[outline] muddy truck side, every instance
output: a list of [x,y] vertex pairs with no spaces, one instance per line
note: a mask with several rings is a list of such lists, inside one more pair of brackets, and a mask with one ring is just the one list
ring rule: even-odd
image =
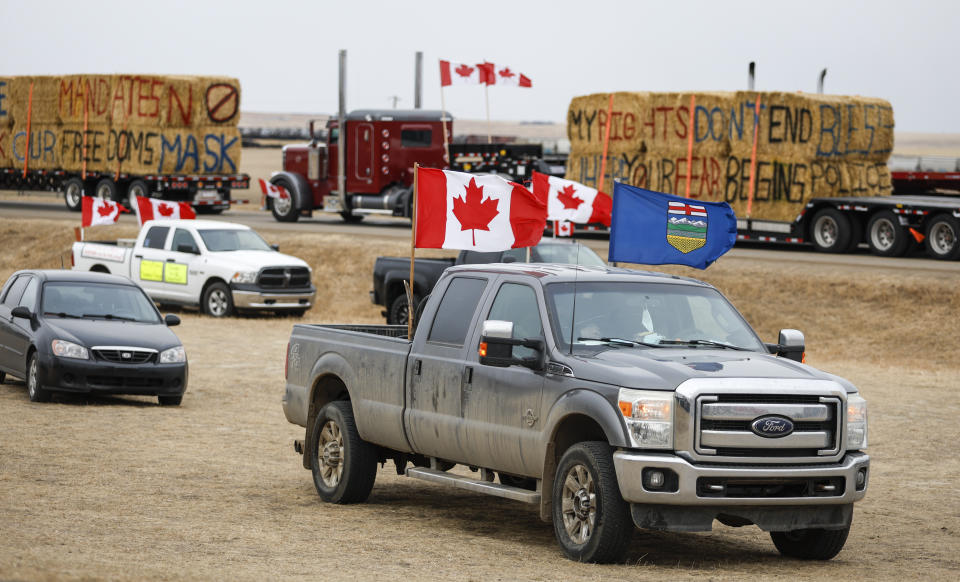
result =
[[730,526],[756,525],[768,532],[782,555],[811,559],[830,559],[843,548],[852,520],[853,504],[864,497],[868,482],[866,403],[849,382],[803,364],[804,339],[797,330],[782,330],[777,344],[764,344],[732,305],[712,286],[692,279],[606,267],[516,263],[448,267],[436,286],[410,339],[404,326],[295,324],[288,346],[283,407],[287,420],[306,429],[295,444],[322,500],[335,503],[363,502],[371,492],[379,464],[391,460],[398,474],[536,505],[543,520],[550,523],[566,557],[599,563],[622,559],[633,526],[665,531],[708,531],[715,520]]

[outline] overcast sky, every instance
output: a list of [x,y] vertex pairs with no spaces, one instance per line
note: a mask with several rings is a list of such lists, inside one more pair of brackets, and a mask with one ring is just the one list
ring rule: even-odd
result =
[[[0,75],[118,73],[226,75],[241,79],[243,111],[333,113],[337,107],[338,48],[348,50],[348,108],[390,108],[393,96],[400,96],[399,107],[414,107],[414,52],[424,51],[424,108],[440,108],[438,59],[505,64],[533,79],[533,89],[497,87],[489,89],[492,119],[564,121],[571,97],[597,92],[638,91],[745,90],[748,61],[757,61],[757,89],[814,92],[820,69],[828,68],[825,86],[828,93],[881,97],[893,103],[898,131],[960,133],[960,52],[956,39],[960,25],[960,3],[948,1],[847,1],[757,2],[742,1],[622,2],[588,0],[451,2],[232,0],[218,1],[138,0],[1,0]],[[485,114],[482,87],[446,88],[446,107],[458,118],[482,119]]]

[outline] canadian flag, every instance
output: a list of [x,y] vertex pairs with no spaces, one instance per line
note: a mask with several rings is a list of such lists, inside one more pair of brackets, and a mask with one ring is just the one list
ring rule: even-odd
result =
[[82,227],[88,227],[100,225],[114,224],[117,220],[121,212],[130,212],[120,204],[96,197],[84,196],[82,199]]
[[465,173],[417,167],[416,220],[415,247],[423,248],[463,249],[481,251],[499,251],[536,245],[540,240],[546,225],[546,202],[522,186],[493,175],[479,176]]
[[561,237],[571,237],[573,234],[573,223],[568,221],[558,221],[554,223],[554,231],[556,236]]
[[277,199],[285,199],[289,198],[289,194],[285,188],[281,186],[273,184],[262,179],[259,180],[262,191],[263,194],[269,197]]
[[490,65],[493,69],[492,74],[488,74],[484,76],[484,82],[488,84],[494,84],[508,86],[524,87],[528,88],[532,87],[532,82],[529,78],[522,74],[517,72],[512,68],[508,66],[494,66],[490,63],[485,63],[485,65]]
[[534,171],[532,175],[533,189],[537,196],[548,200],[548,220],[555,221],[567,221],[575,223],[601,223],[609,227],[611,221],[612,199],[605,194],[577,182],[547,175]]
[[455,63],[448,61],[440,60],[440,66],[441,86],[460,85],[477,85],[481,84],[481,77],[480,66],[462,63]]
[[146,222],[150,220],[175,219],[196,219],[196,214],[190,204],[183,202],[173,202],[138,196],[136,198],[138,219],[141,226]]

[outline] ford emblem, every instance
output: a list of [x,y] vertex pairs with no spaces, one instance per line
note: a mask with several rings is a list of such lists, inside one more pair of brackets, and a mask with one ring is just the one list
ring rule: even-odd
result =
[[786,436],[792,433],[794,429],[794,424],[790,419],[780,416],[764,416],[755,419],[751,425],[752,431],[759,436],[767,438],[778,438]]

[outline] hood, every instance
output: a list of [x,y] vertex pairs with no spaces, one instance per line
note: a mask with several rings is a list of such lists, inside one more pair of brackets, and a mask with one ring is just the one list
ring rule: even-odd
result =
[[809,366],[784,358],[762,353],[724,349],[692,348],[614,348],[589,356],[565,357],[565,363],[570,366],[577,378],[630,388],[645,389],[673,390],[683,382],[692,378],[772,378],[795,379],[835,379]]
[[133,322],[111,321],[99,319],[78,319],[47,317],[44,322],[52,338],[63,339],[87,347],[108,345],[151,348],[159,351],[182,344],[179,338],[164,324],[159,322],[153,324]]
[[258,271],[263,268],[270,267],[308,267],[307,263],[299,258],[273,251],[243,250],[245,251],[233,251],[210,253],[206,256],[208,261],[225,265],[235,269],[244,267],[252,271]]

